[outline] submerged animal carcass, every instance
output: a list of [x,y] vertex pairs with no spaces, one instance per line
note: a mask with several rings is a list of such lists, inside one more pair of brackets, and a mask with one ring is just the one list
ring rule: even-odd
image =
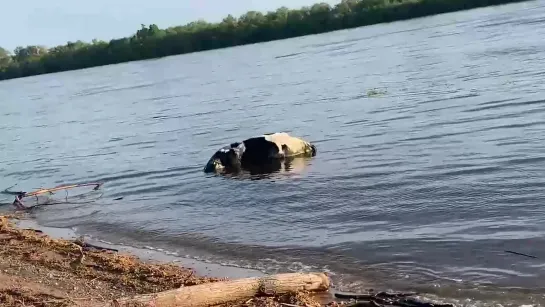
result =
[[300,138],[289,135],[288,133],[283,132],[281,133],[273,133],[247,139],[241,142],[236,142],[219,149],[209,160],[204,168],[204,172],[209,173],[215,172],[226,173],[237,173],[244,169],[254,169],[265,168],[265,173],[269,167],[270,171],[274,171],[280,161],[298,157],[314,157],[317,152],[316,146]]

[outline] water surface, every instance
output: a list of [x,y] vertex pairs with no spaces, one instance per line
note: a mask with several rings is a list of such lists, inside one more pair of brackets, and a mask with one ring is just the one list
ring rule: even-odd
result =
[[[545,133],[545,7],[542,2],[529,2],[455,13],[267,43],[0,82],[1,109],[0,114],[0,184],[26,190],[63,183],[104,180],[104,196],[96,202],[42,207],[33,213],[42,225],[72,228],[108,241],[163,249],[181,255],[193,255],[221,263],[258,268],[268,272],[296,270],[326,270],[332,273],[336,286],[349,291],[372,287],[416,290],[454,299],[471,298],[470,304],[519,304],[545,301],[545,223]],[[237,180],[203,175],[202,168],[215,149],[235,141],[270,131],[286,131],[317,144],[318,155],[262,180]],[[506,250],[529,254],[538,258],[509,254]]]

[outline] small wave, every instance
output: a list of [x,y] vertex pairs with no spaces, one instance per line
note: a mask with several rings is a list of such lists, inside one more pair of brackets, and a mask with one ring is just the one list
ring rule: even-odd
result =
[[500,109],[504,108],[517,107],[533,105],[536,105],[545,104],[545,100],[537,100],[535,101],[524,101],[520,102],[502,103],[492,103],[492,105],[487,105],[482,107],[469,109],[467,110],[461,111],[464,112],[478,112],[488,110]]
[[149,176],[150,175],[163,174],[173,172],[185,171],[192,170],[196,169],[193,167],[189,167],[186,166],[182,167],[176,167],[153,171],[146,171],[142,172],[142,171],[135,172],[131,171],[127,171],[127,173],[122,175],[103,177],[92,179],[95,181],[109,182],[124,179],[131,179]]
[[158,83],[152,82],[150,83],[141,84],[137,85],[125,86],[114,88],[110,86],[105,86],[74,93],[73,96],[80,97],[92,96],[112,92],[117,92],[137,89],[141,88],[145,88],[154,86]]
[[304,52],[295,52],[297,53],[292,53],[284,55],[274,57],[277,59],[282,58],[284,58],[293,57],[297,55],[304,54]]
[[461,132],[456,132],[446,133],[436,134],[420,137],[415,137],[407,138],[400,141],[404,142],[423,141],[432,141],[447,137],[456,136],[474,133],[474,131],[463,131]]

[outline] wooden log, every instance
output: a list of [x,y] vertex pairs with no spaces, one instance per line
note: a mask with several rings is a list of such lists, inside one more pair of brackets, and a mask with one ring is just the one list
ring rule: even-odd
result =
[[207,307],[236,301],[245,300],[258,296],[266,296],[279,295],[304,290],[312,292],[325,291],[330,287],[330,281],[326,274],[322,273],[286,273],[261,277],[241,279],[209,283],[169,290],[157,293],[141,295],[113,300],[109,306],[119,307],[128,306],[180,307]]

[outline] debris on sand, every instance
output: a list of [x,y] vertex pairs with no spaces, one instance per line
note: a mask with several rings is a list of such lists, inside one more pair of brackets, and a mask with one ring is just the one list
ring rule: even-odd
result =
[[[2,194],[15,195],[15,199],[12,204],[14,206],[19,210],[25,210],[38,205],[49,204],[54,204],[60,202],[60,197],[64,198],[65,202],[68,202],[68,191],[80,188],[92,187],[91,191],[84,190],[85,192],[76,196],[80,197],[90,192],[99,190],[103,183],[99,182],[97,183],[93,182],[89,183],[71,184],[61,185],[51,188],[41,188],[31,192],[17,191],[9,191],[10,187],[1,192]],[[23,202],[23,199],[31,199],[37,203],[30,207]],[[59,200],[52,197],[54,196],[58,196],[62,191],[64,196],[59,196]],[[72,202],[72,198],[76,198],[74,196],[70,196]]]
[[[160,264],[144,262],[133,256],[121,254],[114,251],[103,249],[85,248],[72,241],[52,238],[34,230],[17,228],[10,219],[19,218],[21,215],[0,216],[0,306],[34,306],[47,307],[70,306],[109,306],[114,300],[159,292],[229,280],[225,278],[198,277],[193,270],[175,264],[165,263]],[[222,307],[239,306],[279,306],[282,301],[298,303],[297,297],[305,297],[305,293],[296,293],[273,297],[258,297],[222,305]]]
[[115,250],[89,245],[80,239],[73,241],[61,239],[53,239],[38,230],[17,228],[10,220],[20,218],[21,214],[0,217],[0,306],[27,306],[46,307],[87,306],[92,307],[121,306],[244,307],[289,307],[380,306],[421,307],[448,306],[423,303],[411,297],[412,294],[396,294],[381,292],[374,294],[336,294],[338,300],[324,302],[323,295],[327,296],[330,285],[329,279],[325,273],[289,273],[231,280],[224,278],[217,278],[197,276],[193,270],[170,263],[154,263],[141,261],[136,257],[119,253]]

